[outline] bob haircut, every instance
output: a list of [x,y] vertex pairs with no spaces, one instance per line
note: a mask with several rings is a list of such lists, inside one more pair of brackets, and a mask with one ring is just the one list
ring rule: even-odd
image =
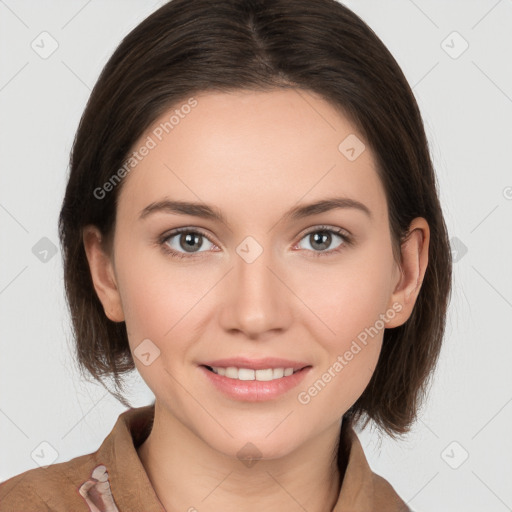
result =
[[[117,198],[124,182],[117,183],[109,193],[97,194],[124,164],[137,141],[155,120],[175,106],[199,92],[266,91],[278,88],[313,91],[325,99],[356,126],[376,155],[378,174],[386,194],[394,258],[400,264],[400,249],[414,217],[424,217],[430,226],[429,262],[411,317],[402,325],[385,331],[379,361],[368,386],[342,419],[350,424],[364,419],[363,429],[371,419],[392,438],[408,432],[422,404],[440,352],[451,290],[452,262],[448,236],[438,196],[436,179],[421,116],[411,88],[396,61],[372,29],[352,11],[334,0],[171,0],[145,19],[123,39],[103,69],[92,92],[78,126],[70,156],[69,178],[59,218],[59,235],[62,246],[65,290],[72,320],[76,360],[83,377],[88,372],[125,406],[132,407],[123,395],[123,375],[135,369],[124,322],[112,322],[106,316],[94,289],[83,244],[82,229],[92,223],[102,231],[106,251],[110,251],[115,226]],[[103,378],[115,379],[115,391],[106,387]]]

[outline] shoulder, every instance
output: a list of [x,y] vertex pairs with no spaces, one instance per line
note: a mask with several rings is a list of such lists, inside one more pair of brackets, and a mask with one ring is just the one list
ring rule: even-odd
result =
[[0,512],[63,511],[89,512],[89,508],[80,494],[80,488],[84,480],[83,476],[91,466],[95,464],[95,454],[88,454],[73,459],[67,462],[59,463],[48,466],[31,469],[0,483]]
[[[6,512],[26,510],[27,512],[37,510],[46,511],[51,510],[47,505],[42,497],[38,494],[36,489],[37,485],[36,482],[39,477],[39,472],[41,468],[37,468],[25,472],[15,476],[0,484],[0,512]],[[31,484],[35,482],[35,487]]]
[[74,458],[69,461],[32,469],[11,478],[0,484],[0,512],[30,512],[34,511],[71,512],[118,512],[118,505],[122,509],[163,511],[138,456],[136,448],[149,433],[154,415],[154,404],[147,406],[130,409],[120,414],[113,428],[96,452]]
[[392,485],[385,478],[373,472],[372,473],[373,484],[374,488],[375,504],[380,512],[412,512],[412,511],[397,493]]

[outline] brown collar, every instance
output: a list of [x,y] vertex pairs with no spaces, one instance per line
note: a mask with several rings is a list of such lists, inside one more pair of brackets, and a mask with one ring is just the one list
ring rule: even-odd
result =
[[[111,433],[105,440],[98,451],[98,460],[110,469],[109,473],[112,491],[120,509],[136,509],[151,512],[163,512],[163,508],[155,493],[137,453],[136,449],[146,438],[151,430],[154,416],[154,404],[144,407],[128,410],[120,415]],[[366,458],[360,441],[348,420],[342,423],[340,442],[348,460],[345,470],[338,500],[332,512],[409,512],[410,510],[386,479],[372,472]],[[129,485],[124,475],[126,468],[130,468],[131,477]],[[116,489],[123,490],[116,493]]]

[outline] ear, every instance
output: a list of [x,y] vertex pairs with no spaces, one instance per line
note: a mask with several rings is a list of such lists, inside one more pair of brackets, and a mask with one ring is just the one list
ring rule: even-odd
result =
[[[401,246],[401,265],[398,273],[399,277],[392,293],[388,307],[398,311],[394,318],[385,323],[386,328],[392,328],[404,324],[410,316],[421,288],[428,262],[428,253],[430,237],[430,230],[427,222],[424,218],[418,217],[411,222],[406,239]],[[402,305],[400,310],[398,305]],[[395,307],[391,307],[394,303]]]
[[83,230],[83,241],[94,287],[99,299],[103,306],[106,316],[111,320],[115,322],[120,322],[124,321],[124,314],[122,308],[121,299],[117,284],[112,258],[106,253],[102,243],[102,234],[96,226],[88,225]]

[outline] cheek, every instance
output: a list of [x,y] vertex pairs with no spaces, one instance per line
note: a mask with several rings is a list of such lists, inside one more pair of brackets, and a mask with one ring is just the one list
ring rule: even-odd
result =
[[380,314],[384,314],[389,301],[392,263],[391,250],[378,250],[378,243],[368,243],[363,250],[355,250],[347,251],[344,256],[332,266],[312,265],[307,272],[307,280],[300,278],[298,282],[300,286],[298,295],[303,298],[313,315],[317,331],[331,348],[341,350],[362,332],[377,324],[377,328],[381,330]]
[[[324,354],[316,370],[301,388],[298,401],[306,407],[308,416],[330,418],[329,421],[334,421],[346,412],[359,398],[368,384],[375,370],[382,346],[383,332],[383,324],[380,317],[386,305],[385,296],[379,286],[379,282],[372,279],[370,274],[364,274],[359,276],[347,275],[346,279],[332,280],[326,284],[328,292],[314,297],[315,312],[322,320],[320,328],[318,320],[313,321],[316,327],[316,335],[314,339],[322,346]],[[311,322],[310,332],[315,331]]]
[[174,403],[180,403],[180,387],[176,385],[174,378],[181,382],[186,380],[187,355],[194,340],[193,332],[201,310],[201,305],[197,303],[206,292],[201,286],[194,286],[197,275],[184,276],[180,271],[171,273],[159,267],[159,263],[145,265],[140,258],[137,265],[128,263],[124,268],[125,272],[122,291],[123,307],[129,343],[136,369],[149,388],[156,394],[164,388]]
[[[117,273],[126,326],[132,351],[145,339],[151,339],[161,351],[164,344],[176,337],[176,332],[187,323],[187,314],[198,301],[205,292],[200,285],[201,279],[191,273],[177,272],[174,264],[169,262],[159,250],[154,248],[143,248],[129,252],[123,251],[123,242],[120,240],[117,252],[120,256],[116,258]],[[179,347],[173,341],[175,348],[179,351]]]
[[326,267],[312,266],[308,273],[308,286],[303,286],[301,293],[305,303],[310,305],[314,315],[310,315],[309,329],[318,343],[323,346],[326,356],[321,362],[321,366],[307,384],[310,388],[311,394],[305,389],[304,404],[315,395],[316,406],[321,408],[335,403],[337,412],[343,413],[359,398],[369,382],[377,364],[381,349],[384,329],[383,315],[385,316],[390,294],[392,259],[391,246],[386,250],[382,250],[383,243],[386,248],[386,241],[376,240],[373,244],[368,243],[363,250],[349,252],[326,272]]

